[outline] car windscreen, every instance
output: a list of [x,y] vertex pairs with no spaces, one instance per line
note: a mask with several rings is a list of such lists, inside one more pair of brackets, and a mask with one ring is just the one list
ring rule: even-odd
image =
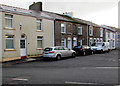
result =
[[90,46],[96,46],[96,43],[94,43]]
[[97,46],[102,46],[102,43],[97,43]]
[[45,48],[44,51],[52,51],[52,48]]
[[82,48],[82,46],[75,46],[74,48],[76,49],[77,48]]

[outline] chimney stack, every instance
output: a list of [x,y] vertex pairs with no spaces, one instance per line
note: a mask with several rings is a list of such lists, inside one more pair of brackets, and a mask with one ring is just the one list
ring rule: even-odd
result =
[[29,9],[32,10],[38,11],[42,11],[42,2],[36,2],[38,3],[33,2],[33,4],[29,6]]

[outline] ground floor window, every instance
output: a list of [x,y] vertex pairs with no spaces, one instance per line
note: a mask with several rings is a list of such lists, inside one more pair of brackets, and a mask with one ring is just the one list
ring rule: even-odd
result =
[[6,49],[14,49],[14,35],[7,35],[5,36],[6,38]]
[[67,39],[63,38],[61,40],[61,46],[67,47],[66,46],[66,40]]
[[115,41],[113,39],[113,43],[112,45],[114,48],[115,45]]
[[[90,47],[93,43],[93,39],[91,38],[90,38],[89,43]],[[99,41],[99,40],[98,39],[98,41]]]
[[37,36],[37,48],[43,48],[43,37],[39,36]]

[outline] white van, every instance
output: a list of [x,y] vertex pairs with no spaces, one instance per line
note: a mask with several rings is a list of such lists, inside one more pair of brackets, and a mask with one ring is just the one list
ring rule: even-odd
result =
[[109,52],[110,51],[109,44],[109,42],[100,42],[96,43],[93,43],[91,46],[91,47],[94,51],[95,52],[99,51],[102,52],[106,52],[104,51]]

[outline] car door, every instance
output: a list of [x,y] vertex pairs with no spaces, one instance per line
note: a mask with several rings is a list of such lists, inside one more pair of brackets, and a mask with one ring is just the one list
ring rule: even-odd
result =
[[58,50],[62,57],[66,57],[66,51],[65,53],[64,47],[58,47]]
[[71,49],[65,48],[66,52],[66,55],[67,57],[72,56],[72,53]]

